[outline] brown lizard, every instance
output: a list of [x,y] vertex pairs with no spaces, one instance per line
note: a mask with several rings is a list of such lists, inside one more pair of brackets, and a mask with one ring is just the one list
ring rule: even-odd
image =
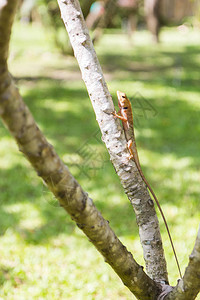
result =
[[174,245],[172,239],[167,222],[161,207],[157,198],[154,192],[145,177],[142,171],[139,160],[136,144],[134,133],[133,117],[131,104],[125,93],[123,93],[119,91],[117,91],[117,92],[119,111],[118,113],[113,113],[114,116],[118,118],[122,121],[124,131],[126,140],[127,140],[127,144],[130,154],[129,159],[133,159],[142,178],[152,195],[158,207],[163,219],[169,238],[175,258],[176,262],[179,272],[181,279],[182,277],[180,267],[176,253]]

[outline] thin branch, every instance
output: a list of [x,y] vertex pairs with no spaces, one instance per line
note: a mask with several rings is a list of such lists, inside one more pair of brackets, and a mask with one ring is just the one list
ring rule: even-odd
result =
[[61,15],[69,35],[70,41],[82,73],[82,77],[86,85],[102,134],[102,138],[110,154],[111,160],[120,179],[126,193],[135,211],[145,260],[147,273],[151,278],[159,282],[168,282],[167,270],[166,265],[158,221],[153,202],[139,174],[134,162],[128,160],[128,154],[126,146],[126,141],[120,125],[119,121],[114,119],[111,113],[114,111],[114,108],[111,96],[109,92],[103,76],[102,71],[88,33],[78,0],[57,0],[61,11]]
[[[80,229],[86,234],[89,239],[119,276],[123,282],[136,297],[141,300],[154,300],[160,292],[160,286],[148,277],[141,266],[136,263],[131,254],[119,240],[110,227],[107,221],[101,215],[88,195],[73,177],[66,166],[60,159],[52,146],[47,141],[37,126],[28,108],[23,101],[14,83],[12,78],[8,72],[4,72],[4,77],[0,77],[0,115],[5,125],[16,140],[20,150],[30,162],[36,171],[43,179],[49,188],[59,201],[61,206],[69,213],[71,217],[77,224]],[[0,25],[3,17],[4,10],[0,10]],[[7,0],[8,8],[13,2],[13,0]],[[10,32],[6,38],[9,40]],[[9,20],[9,13],[7,17]]]
[[95,206],[93,202],[70,173],[68,169],[60,159],[51,145],[46,140],[37,126],[31,114],[26,106],[23,102],[11,78],[6,78],[10,83],[6,90],[0,96],[0,106],[1,116],[4,123],[16,140],[20,150],[30,162],[38,174],[44,180],[48,187],[59,201],[61,206],[69,213],[71,217],[103,256],[108,264],[112,267],[119,276],[123,282],[138,299],[153,299],[160,289],[144,272],[142,267],[136,263],[131,254],[120,241],[114,233],[107,222],[102,216]]
[[0,51],[0,66],[5,68],[5,67],[7,63],[9,44],[10,37],[12,25],[14,18],[16,10],[18,4],[18,0],[9,1],[7,0],[1,0],[0,3]]
[[191,300],[195,299],[200,290],[200,225],[199,228],[194,248],[189,258],[189,263],[187,267],[184,275],[183,280],[180,280],[177,285],[169,295],[168,295],[163,299],[168,300]]

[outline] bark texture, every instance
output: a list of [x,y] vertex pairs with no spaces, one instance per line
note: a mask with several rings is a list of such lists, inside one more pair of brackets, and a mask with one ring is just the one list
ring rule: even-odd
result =
[[[88,195],[73,177],[66,166],[60,159],[53,148],[47,141],[36,124],[28,108],[23,101],[6,67],[6,63],[11,27],[15,10],[13,9],[17,1],[10,0],[6,0],[4,6],[0,7],[0,28],[5,38],[5,42],[1,56],[1,67],[4,66],[0,78],[0,115],[5,125],[14,137],[20,149],[35,169],[38,175],[41,176],[49,188],[59,201],[61,206],[67,211],[80,229],[86,234],[89,239],[119,276],[123,282],[137,298],[146,300],[155,299],[160,292],[160,286],[148,277],[141,266],[137,264],[132,255],[119,240],[110,227],[108,223],[101,215]],[[6,15],[7,22],[3,23]],[[8,31],[7,24],[11,25]]]
[[102,134],[102,138],[105,143],[110,155],[112,162],[131,203],[135,211],[145,260],[147,273],[151,278],[159,282],[168,282],[167,270],[157,216],[155,210],[154,204],[133,161],[128,161],[128,154],[126,145],[126,141],[119,121],[114,119],[113,115],[111,114],[114,110],[112,99],[103,76],[102,71],[88,33],[78,0],[57,0],[61,11],[61,15],[69,35],[70,41],[82,73],[82,77],[86,85]]
[[187,267],[184,275],[183,280],[179,281],[177,285],[173,290],[171,293],[169,293],[165,300],[191,300],[196,299],[196,297],[200,290],[200,225],[199,227],[198,234],[196,240],[194,248],[189,258],[189,263]]
[[0,68],[1,66],[0,72],[4,72],[3,71],[7,65],[8,52],[9,48],[9,43],[11,31],[16,9],[18,4],[18,1],[13,1],[1,0],[0,3]]
[[0,91],[0,114],[4,123],[16,140],[20,150],[27,158],[35,169],[37,173],[44,180],[48,187],[59,201],[61,206],[68,212],[79,228],[83,231],[98,250],[119,276],[123,282],[138,299],[154,299],[159,290],[159,288],[144,272],[142,267],[136,263],[131,254],[119,240],[110,227],[107,221],[103,218],[86,192],[83,191],[81,187],[71,174],[67,168],[60,159],[51,145],[47,141],[37,126],[30,112],[22,100],[11,78],[8,73],[6,80],[6,89]]
[[[0,115],[5,125],[14,137],[18,144],[19,148],[24,154],[38,173],[43,179],[59,201],[61,206],[70,214],[72,218],[88,237],[98,250],[119,276],[123,282],[136,297],[141,300],[186,299],[194,300],[200,289],[200,228],[199,230],[194,249],[190,257],[190,261],[185,273],[183,280],[179,282],[175,288],[165,285],[160,285],[148,277],[144,272],[141,266],[136,263],[132,256],[118,239],[110,227],[108,223],[101,215],[87,194],[73,177],[70,173],[68,169],[59,158],[54,149],[47,141],[37,126],[29,110],[23,101],[19,93],[7,68],[7,61],[10,33],[16,7],[18,1],[10,0],[6,0],[0,4],[0,28],[1,32],[0,45],[3,45],[0,49]],[[119,156],[122,160],[122,173],[125,166],[125,171],[138,175],[136,170],[129,171],[136,166],[128,164],[127,155],[122,152],[119,153],[117,149],[112,156],[114,161]],[[104,112],[106,117],[110,117],[109,112],[110,107],[101,102],[105,110]],[[121,148],[125,150],[125,145],[119,139]],[[105,120],[101,118],[101,123]],[[104,132],[105,137],[108,133]],[[112,117],[111,121],[115,123]]]

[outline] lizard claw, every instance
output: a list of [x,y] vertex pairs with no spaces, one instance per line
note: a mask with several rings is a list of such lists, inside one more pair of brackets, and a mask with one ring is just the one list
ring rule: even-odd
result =
[[110,113],[115,117],[113,118],[117,118],[117,113],[115,112]]
[[131,154],[130,154],[128,159],[130,160],[134,158],[135,157]]

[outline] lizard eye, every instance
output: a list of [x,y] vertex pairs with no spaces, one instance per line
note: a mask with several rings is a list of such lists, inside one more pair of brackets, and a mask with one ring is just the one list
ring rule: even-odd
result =
[[123,109],[128,109],[128,107],[123,107]]
[[125,99],[125,96],[123,96],[121,97]]

